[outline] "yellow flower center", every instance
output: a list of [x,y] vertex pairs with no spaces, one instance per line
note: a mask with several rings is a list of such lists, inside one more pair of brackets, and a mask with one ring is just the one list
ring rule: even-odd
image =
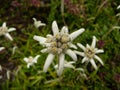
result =
[[89,58],[93,58],[95,54],[95,49],[93,48],[87,48],[85,51],[85,55]]
[[48,43],[51,45],[49,46],[48,47],[49,52],[50,52],[54,54],[59,54],[65,52],[69,46],[69,42],[71,41],[69,35],[65,34],[57,33],[59,34],[57,34],[54,36],[48,36],[46,42],[47,43]]
[[31,56],[29,56],[28,61],[28,63],[32,63],[32,62],[34,58]]

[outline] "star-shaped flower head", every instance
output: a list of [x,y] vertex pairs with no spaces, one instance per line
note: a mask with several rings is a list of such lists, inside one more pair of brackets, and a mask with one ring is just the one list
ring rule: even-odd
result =
[[39,43],[46,47],[45,49],[41,50],[42,53],[46,52],[49,53],[45,63],[44,66],[43,71],[46,72],[47,72],[48,68],[52,62],[56,55],[59,58],[58,63],[59,63],[58,67],[59,65],[58,72],[59,70],[59,75],[58,73],[59,77],[61,75],[64,68],[64,64],[65,54],[69,55],[72,59],[76,61],[77,60],[77,56],[76,56],[75,52],[70,49],[71,48],[77,49],[77,47],[73,44],[72,43],[73,40],[83,32],[84,32],[84,29],[83,28],[76,31],[70,34],[69,35],[67,26],[62,26],[64,27],[60,30],[62,31],[59,31],[58,26],[56,21],[53,21],[52,26],[53,35],[49,34],[48,33],[47,38],[45,38],[40,36],[36,36],[35,34],[34,39],[35,40],[39,41]]
[[4,47],[0,47],[0,51],[1,51],[6,48]]
[[82,44],[78,43],[77,45],[85,52],[74,51],[77,52],[75,53],[85,58],[82,59],[82,63],[86,62],[90,62],[95,69],[97,70],[97,65],[95,63],[94,59],[98,60],[102,65],[104,65],[103,62],[96,54],[105,52],[101,49],[95,48],[96,44],[96,38],[97,37],[93,36],[93,40],[91,46],[87,44],[85,48]]
[[35,63],[37,63],[37,61],[40,56],[41,55],[38,55],[34,57],[30,56],[28,58],[26,57],[25,56],[24,60],[27,64],[27,68],[28,68],[34,64]]
[[10,32],[15,31],[17,29],[15,28],[10,28],[8,29],[7,25],[6,27],[6,22],[4,22],[2,26],[0,28],[0,36],[5,35],[5,38],[6,36],[9,40],[13,41],[13,39],[9,33]]
[[39,28],[41,26],[45,26],[46,24],[41,22],[40,19],[38,22],[36,18],[33,18],[34,22],[34,26],[37,28]]

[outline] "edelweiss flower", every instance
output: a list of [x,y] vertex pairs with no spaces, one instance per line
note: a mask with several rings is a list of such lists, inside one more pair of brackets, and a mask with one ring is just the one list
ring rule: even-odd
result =
[[0,51],[1,51],[6,48],[4,47],[0,47]]
[[34,26],[37,28],[39,28],[41,26],[45,26],[47,24],[40,22],[42,21],[37,21],[36,18],[33,18],[34,22]]
[[64,64],[65,54],[69,55],[72,59],[76,61],[77,59],[77,57],[74,51],[73,51],[69,48],[74,48],[74,49],[78,48],[73,44],[71,42],[78,36],[83,32],[84,32],[84,29],[83,28],[76,31],[71,34],[68,33],[68,28],[65,26],[62,28],[60,32],[59,31],[57,24],[57,22],[55,21],[53,21],[52,26],[53,35],[47,35],[47,38],[42,37],[40,36],[36,36],[35,34],[34,39],[38,41],[39,41],[39,43],[46,47],[45,49],[41,50],[42,53],[47,52],[49,53],[45,63],[44,66],[43,71],[46,72],[47,72],[47,70],[50,65],[55,57],[56,56],[58,56],[59,60],[58,62],[59,64],[58,66],[60,67],[58,68],[59,74],[58,73],[59,77],[62,73],[64,66]]
[[75,53],[85,58],[82,59],[82,63],[84,63],[86,61],[91,63],[96,70],[97,70],[97,67],[95,63],[94,58],[99,61],[102,65],[104,65],[102,61],[96,54],[101,53],[105,52],[104,51],[100,49],[96,48],[95,49],[96,42],[96,38],[97,37],[93,36],[93,40],[91,46],[90,46],[87,44],[85,48],[82,44],[78,43],[77,45],[85,52],[74,51],[77,52]]
[[10,32],[17,30],[14,28],[10,28],[8,29],[7,25],[6,27],[6,22],[4,22],[2,26],[0,28],[0,36],[4,35],[9,39],[12,41],[13,41],[13,39],[9,33]]
[[29,56],[27,59],[25,56],[24,60],[27,64],[27,68],[28,68],[34,64],[35,63],[37,63],[37,61],[40,56],[41,55],[38,55],[33,58],[32,56]]

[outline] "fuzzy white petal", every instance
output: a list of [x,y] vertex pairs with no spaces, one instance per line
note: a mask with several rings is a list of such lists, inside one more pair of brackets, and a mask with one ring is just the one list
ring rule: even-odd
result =
[[44,49],[42,49],[41,52],[43,53],[48,52],[48,49],[46,48]]
[[50,34],[45,35],[48,37],[54,37]]
[[52,62],[55,56],[56,55],[50,54],[48,54],[48,56],[45,62],[43,69],[44,72],[47,72],[48,68]]
[[[120,13],[117,13],[116,16],[120,16]],[[117,27],[117,29],[118,29],[118,28]]]
[[40,44],[44,44],[46,40],[46,38],[39,36],[36,35],[32,38],[35,40],[40,42]]
[[45,23],[41,23],[40,26],[46,26],[46,24]]
[[89,44],[86,44],[86,48],[91,48]]
[[36,18],[33,18],[34,21],[37,21]]
[[6,22],[4,22],[2,26],[4,29],[6,26]]
[[57,64],[53,67],[56,69],[58,69],[58,64]]
[[70,34],[71,41],[72,40],[73,40],[78,36],[86,30],[83,28],[80,29]]
[[40,26],[40,24],[38,23],[34,23],[34,26],[37,28],[41,27]]
[[94,53],[97,53],[95,54],[102,53],[105,51],[101,49],[99,50],[98,50]]
[[1,51],[6,48],[4,47],[0,47],[0,51]]
[[68,45],[72,48],[77,49],[77,46],[71,43]]
[[13,41],[13,40],[12,36],[8,33],[7,33],[3,35],[5,35],[5,38],[6,36],[9,40]]
[[47,24],[40,22],[42,21],[37,21],[35,22],[34,23],[35,27],[38,28],[41,26],[45,26]]
[[91,47],[95,48],[96,44],[96,38],[97,37],[93,36],[93,40],[91,46]]
[[27,68],[31,68],[29,67],[33,64],[29,63],[27,64]]
[[22,59],[26,62],[28,62],[28,58],[24,57],[26,58]]
[[74,51],[73,51],[69,49],[66,51],[66,54],[70,56],[73,60],[77,61],[77,56]]
[[59,33],[59,29],[56,21],[53,21],[52,26],[53,35],[55,35]]
[[61,32],[63,34],[68,34],[68,27],[67,26],[63,26]]
[[39,19],[38,22],[36,18],[33,18],[34,22],[34,26],[37,28],[39,28],[41,26],[45,26],[46,24],[41,22]]
[[97,70],[97,67],[94,60],[92,58],[90,61],[95,70]]
[[66,62],[66,64],[74,64],[76,62],[74,61],[69,61],[71,62]]
[[89,58],[85,57],[82,59],[82,63],[85,63],[83,62],[88,61],[88,59]]
[[78,43],[77,44],[84,52],[86,49],[82,44]]
[[64,68],[65,67],[66,68],[70,68],[75,69],[75,67],[73,65],[69,64],[65,64]]
[[117,9],[120,9],[120,5],[118,5]]
[[75,53],[83,57],[86,55],[82,52],[76,51],[74,51]]
[[33,62],[36,63],[37,63],[37,61],[40,56],[41,55],[37,55],[36,57],[35,55]]
[[8,80],[9,78],[10,80],[10,70],[7,70],[6,75]]
[[16,30],[16,28],[10,28],[9,27],[8,32],[11,32]]
[[70,62],[65,63],[64,67],[69,68],[75,69],[75,68],[72,64],[76,63],[73,61],[72,61]]
[[102,58],[100,58],[96,55],[95,54],[94,58],[99,61],[102,65],[104,65],[103,61],[100,59]]
[[62,73],[64,68],[64,61],[65,55],[64,54],[60,54],[59,58],[59,62],[58,73],[57,71],[58,76],[61,76]]

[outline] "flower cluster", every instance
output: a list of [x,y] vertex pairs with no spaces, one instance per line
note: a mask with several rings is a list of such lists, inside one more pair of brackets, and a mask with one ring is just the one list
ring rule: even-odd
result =
[[[92,46],[91,44],[91,46],[87,44],[85,48],[82,44],[78,43],[77,45],[85,52],[81,52],[77,50],[77,47],[74,43],[73,45],[73,40],[76,38],[85,31],[84,28],[82,28],[70,34],[69,33],[68,28],[67,26],[63,26],[61,30],[59,30],[58,26],[56,21],[53,21],[52,26],[53,35],[49,34],[45,36],[47,37],[37,36],[39,35],[34,35],[33,39],[37,41],[44,47],[46,47],[40,51],[43,53],[48,53],[48,55],[45,62],[43,69],[44,72],[47,72],[48,69],[51,64],[55,58],[56,56],[58,60],[58,64],[57,64],[53,67],[56,69],[58,76],[62,76],[61,75],[64,69],[64,67],[71,68],[75,70],[77,70],[77,68],[75,68],[72,64],[76,63],[77,59],[77,55],[79,55],[83,57],[84,57],[82,61],[82,63],[87,62],[91,62],[91,63],[96,70],[97,70],[97,65],[95,63],[94,58],[97,59],[103,66],[103,64],[102,60],[95,54],[102,53],[103,53],[103,50],[96,48],[95,49],[96,41],[97,40],[95,36],[93,36]],[[70,56],[74,61],[70,61],[68,62],[65,58],[66,55]],[[82,70],[83,72],[83,69]],[[85,77],[85,74],[84,75]]]
[[[2,25],[1,27],[0,25],[0,37],[3,36],[4,36],[11,41],[13,41],[13,39],[11,35],[8,33],[14,31],[17,29],[15,28],[11,27],[13,28],[9,28],[6,26],[6,22],[5,21]],[[4,66],[3,67],[0,63],[0,80],[3,80],[4,82],[4,78],[7,77],[7,79],[10,79],[10,70],[5,69]],[[0,47],[0,51],[4,50],[6,48],[4,47]],[[6,73],[6,75],[7,76],[3,75],[2,74],[3,71],[5,75]],[[14,54],[14,53],[13,52],[13,54]]]
[[59,60],[58,63],[59,61],[58,73],[59,77],[61,75],[64,68],[64,64],[65,54],[69,55],[72,59],[76,61],[77,59],[77,57],[74,51],[73,51],[69,48],[76,48],[74,49],[78,48],[73,44],[72,43],[73,40],[79,35],[83,32],[84,32],[84,29],[83,28],[76,31],[71,34],[69,34],[68,29],[65,25],[61,30],[60,32],[59,29],[57,25],[57,22],[55,21],[53,21],[52,26],[53,35],[49,34],[48,34],[46,38],[39,36],[35,35],[34,38],[33,36],[34,40],[40,41],[38,42],[47,48],[44,49],[40,51],[43,53],[45,52],[49,53],[44,66],[43,71],[46,72],[47,72],[48,68],[52,62],[56,55],[57,57],[58,55]]
[[[86,43],[86,47],[81,44],[82,43],[77,43],[77,45],[73,44],[73,41],[85,31],[84,27],[70,34],[67,26],[63,26],[60,31],[60,29],[59,29],[56,21],[53,21],[52,24],[52,30],[53,34],[47,34],[46,37],[44,37],[36,35],[33,36],[33,39],[39,42],[39,43],[45,48],[41,50],[41,53],[48,53],[48,55],[44,64],[43,71],[46,72],[47,72],[49,67],[52,63],[55,58],[57,58],[57,62],[59,63],[55,63],[54,67],[57,72],[57,75],[60,76],[61,76],[64,69],[65,68],[70,68],[76,71],[80,71],[80,74],[86,78],[87,78],[83,68],[77,68],[72,64],[75,64],[77,60],[77,55],[81,56],[84,58],[80,61],[83,63],[86,62],[90,62],[96,71],[98,68],[96,64],[94,59],[98,60],[102,65],[104,65],[102,60],[95,54],[103,53],[104,51],[95,47],[96,45],[97,38],[94,36],[93,35],[93,40],[91,45],[87,44]],[[13,41],[13,39],[9,33],[10,32],[16,30],[15,28],[9,28],[9,30],[7,26],[5,21],[2,26],[0,28],[0,36],[4,35],[9,39],[12,41]],[[27,68],[31,68],[29,67],[35,64],[33,63],[37,63],[37,61],[40,56],[41,55],[37,55],[34,57],[30,56],[27,58],[26,56],[23,60],[27,63]],[[33,24],[35,27],[39,29],[39,27],[47,25],[46,24],[41,22],[39,19],[39,21],[35,18],[33,18],[34,23]],[[67,55],[73,59],[73,61],[68,61],[66,58],[65,60],[66,55]],[[6,48],[4,47],[0,47],[0,51],[1,51]],[[78,50],[77,46],[83,50],[83,52],[79,51],[79,48]],[[14,46],[13,50],[13,54],[14,54],[16,46],[15,48]]]
[[[3,35],[11,41],[13,41],[13,39],[11,35],[8,33],[16,30],[16,28],[9,28],[6,26],[6,22],[5,21],[2,25],[1,27],[0,25],[0,36],[4,36]],[[4,50],[6,48],[4,47],[0,47],[0,51]]]

